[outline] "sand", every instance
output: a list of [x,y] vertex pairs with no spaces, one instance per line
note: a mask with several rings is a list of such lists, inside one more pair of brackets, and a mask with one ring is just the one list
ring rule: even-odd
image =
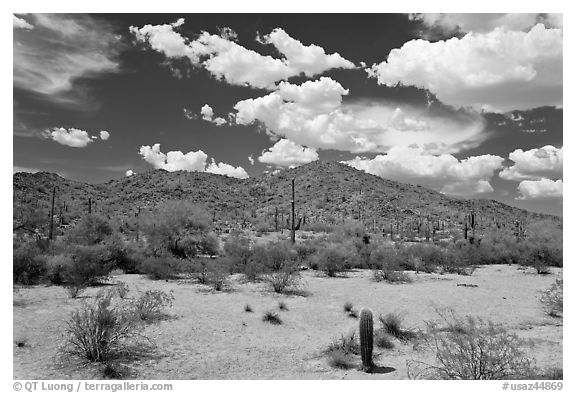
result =
[[[125,282],[130,288],[130,298],[150,289],[173,291],[175,302],[168,312],[172,318],[145,326],[144,334],[154,343],[155,349],[143,358],[124,361],[128,377],[142,379],[407,379],[407,360],[433,360],[433,353],[397,341],[394,349],[376,351],[378,365],[387,368],[387,373],[367,374],[356,369],[342,370],[330,367],[321,352],[333,340],[356,329],[358,322],[345,314],[343,304],[350,301],[358,311],[363,307],[370,307],[375,314],[397,312],[404,316],[404,326],[411,328],[424,328],[427,320],[437,319],[436,307],[449,307],[462,315],[470,314],[499,323],[520,336],[532,341],[533,347],[527,347],[527,354],[535,359],[538,367],[562,366],[562,319],[549,317],[538,300],[541,291],[547,289],[562,273],[562,269],[553,269],[551,275],[538,275],[531,269],[505,265],[480,266],[471,276],[428,274],[414,275],[414,282],[405,284],[378,283],[371,280],[371,272],[359,270],[348,273],[346,278],[329,278],[312,271],[303,271],[303,283],[309,296],[279,295],[271,292],[264,283],[244,283],[239,275],[232,276],[230,290],[216,293],[208,287],[185,280],[153,281],[141,275],[114,275],[110,282]],[[91,300],[101,288],[89,288],[80,299],[71,299],[63,288],[55,286],[22,287],[14,296],[13,330],[14,334],[13,374],[15,379],[102,379],[102,366],[84,363],[61,355],[61,349],[65,341],[65,323],[71,312],[84,301]],[[276,310],[284,322],[280,325],[272,325],[261,320],[266,310]],[[288,311],[278,310],[278,301],[286,303]],[[249,314],[243,309],[248,303],[255,312]],[[477,286],[457,286],[457,284],[472,284]],[[26,342],[19,348],[15,342]]]

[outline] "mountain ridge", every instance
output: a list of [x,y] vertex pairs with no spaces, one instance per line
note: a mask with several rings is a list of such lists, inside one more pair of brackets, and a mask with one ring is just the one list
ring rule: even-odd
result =
[[239,221],[250,222],[265,221],[268,225],[280,215],[287,217],[291,199],[291,179],[295,177],[296,210],[299,217],[310,223],[338,224],[348,219],[360,220],[367,226],[383,229],[392,225],[411,225],[416,221],[442,222],[450,227],[458,228],[472,210],[476,212],[484,223],[511,225],[515,222],[545,219],[562,220],[558,216],[532,212],[489,199],[467,199],[448,196],[422,186],[408,184],[382,178],[334,161],[317,161],[298,167],[280,170],[277,174],[267,173],[245,179],[240,179],[203,172],[153,170],[97,184],[85,183],[67,179],[49,172],[26,173],[21,172],[13,174],[15,221],[18,217],[17,209],[32,206],[38,209],[49,209],[53,187],[56,186],[56,212],[73,217],[88,211],[88,197],[92,210],[109,215],[128,217],[140,210],[150,210],[162,201],[186,199],[204,205],[216,221],[229,222]]

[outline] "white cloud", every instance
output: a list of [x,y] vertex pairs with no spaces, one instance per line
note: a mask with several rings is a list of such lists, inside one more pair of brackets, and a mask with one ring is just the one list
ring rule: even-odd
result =
[[[224,118],[220,117],[213,118],[214,114],[213,109],[210,105],[206,104],[201,108],[201,109],[200,113],[202,117],[203,120],[211,122],[217,125],[218,126],[223,126],[221,125],[227,124],[227,122]],[[186,117],[186,113],[185,111],[185,115]]]
[[252,155],[248,156],[248,159],[251,165],[253,166],[255,163],[254,159]]
[[521,181],[518,187],[518,191],[520,192],[520,196],[515,199],[519,200],[527,200],[553,198],[561,198],[563,195],[563,180],[558,180],[554,181],[546,178],[542,178],[539,180],[525,180]]
[[563,172],[563,148],[556,148],[553,146],[548,145],[541,148],[525,151],[518,149],[509,154],[509,159],[514,162],[514,166],[508,167],[501,171],[499,175],[502,179],[519,181],[520,180],[537,180],[543,177],[561,177]]
[[110,136],[110,133],[108,131],[102,130],[99,132],[99,136],[101,140],[108,140]]
[[218,174],[241,179],[245,179],[249,177],[246,171],[240,166],[236,167],[225,163],[216,163],[212,158],[212,163],[207,167],[205,171],[209,173]]
[[393,148],[385,155],[379,155],[372,159],[368,159],[357,157],[343,163],[383,178],[404,182],[421,184],[437,190],[443,193],[455,195],[471,195],[492,192],[493,190],[489,182],[495,171],[502,167],[503,157],[491,155],[474,156],[459,160],[450,154],[435,155],[429,154],[419,148]]
[[128,170],[125,172],[125,176],[128,177],[129,177],[135,174],[136,173],[132,170]]
[[194,40],[187,39],[175,30],[184,23],[183,18],[172,24],[158,25],[145,25],[142,29],[131,25],[129,29],[138,41],[148,43],[152,49],[163,54],[169,59],[188,59],[193,66],[205,67],[215,78],[225,80],[228,84],[247,86],[258,88],[273,89],[276,82],[302,74],[309,76],[321,73],[332,68],[354,68],[353,64],[336,53],[328,55],[323,49],[315,45],[306,46],[291,37],[281,29],[276,29],[269,35],[265,37],[262,42],[274,45],[285,58],[281,59],[262,55],[255,51],[246,48],[234,42],[236,35],[231,29],[225,29],[221,31],[221,35],[213,35],[204,31]]
[[20,29],[31,30],[35,27],[29,23],[25,20],[16,16],[17,15],[13,15],[13,28],[16,29]]
[[234,120],[237,124],[248,125],[256,123],[262,123],[270,135],[289,139],[297,144],[317,149],[332,149],[355,152],[385,152],[392,146],[419,146],[433,153],[457,152],[463,149],[477,146],[484,138],[484,121],[479,114],[467,111],[452,112],[448,115],[431,113],[428,108],[416,108],[405,105],[401,108],[388,102],[360,101],[344,104],[341,99],[349,92],[337,82],[326,76],[317,80],[304,82],[300,86],[281,81],[275,91],[267,95],[238,102],[235,106]]
[[456,106],[470,106],[498,112],[505,112],[515,109],[524,110],[546,105],[562,105],[562,85],[563,34],[561,29],[548,29],[542,24],[538,24],[529,31],[515,31],[499,28],[487,33],[469,33],[461,38],[454,38],[444,41],[431,42],[421,39],[408,41],[400,49],[393,49],[389,54],[387,60],[367,70],[370,75],[377,78],[379,84],[395,87],[398,83],[427,89],[438,97],[442,102]]
[[139,153],[145,161],[151,164],[156,169],[164,169],[171,172],[180,170],[189,171],[197,171],[204,172],[206,161],[208,157],[202,150],[192,151],[185,154],[180,151],[171,151],[165,154],[160,151],[160,144],[157,143],[152,146],[141,146]]
[[302,165],[314,161],[318,159],[318,155],[315,149],[300,146],[287,139],[280,139],[277,143],[267,150],[262,152],[261,156],[258,157],[258,161],[263,163],[289,167]]
[[213,159],[211,164],[206,167],[206,162],[208,158],[207,154],[201,150],[188,152],[184,154],[180,151],[170,151],[165,154],[160,151],[160,144],[157,143],[152,146],[141,146],[139,153],[145,161],[152,165],[156,169],[163,169],[171,172],[179,170],[193,172],[206,172],[240,178],[247,178],[248,176],[243,167],[234,167],[225,163],[220,163],[216,164]]
[[72,147],[76,147],[81,148],[86,147],[92,140],[87,131],[82,130],[74,128],[66,129],[57,127],[50,130],[46,130],[44,133],[45,136],[60,144]]
[[80,78],[96,77],[104,73],[117,71],[120,67],[117,58],[120,48],[120,37],[114,34],[111,26],[101,20],[82,14],[30,14],[26,16],[34,26],[34,30],[15,29],[13,51],[13,79],[14,87],[27,90],[39,94],[50,100],[77,106],[84,102],[82,94],[87,94],[81,89],[74,89],[74,82]]
[[289,67],[293,69],[293,72],[302,73],[309,77],[323,73],[326,70],[337,68],[350,69],[355,68],[354,64],[337,53],[328,55],[323,48],[313,44],[306,46],[299,41],[291,37],[282,28],[276,28],[268,35],[262,38],[262,42],[274,45],[279,52],[284,56]]
[[497,28],[502,28],[508,30],[528,30],[540,22],[552,27],[562,27],[562,14],[515,13],[441,13],[428,13],[426,14],[409,14],[410,19],[421,21],[427,28],[439,28],[443,33],[464,32],[477,32],[484,33],[489,32]]

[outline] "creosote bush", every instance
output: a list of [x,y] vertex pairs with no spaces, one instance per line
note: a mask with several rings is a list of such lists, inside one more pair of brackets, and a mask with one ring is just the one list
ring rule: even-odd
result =
[[553,285],[550,288],[543,292],[542,297],[541,295],[540,300],[544,305],[548,314],[549,315],[555,317],[562,317],[563,313],[563,279],[557,279]]
[[173,292],[167,293],[160,290],[148,290],[146,292],[133,302],[133,307],[134,313],[137,319],[148,322],[152,322],[166,318],[165,308],[171,307],[174,299]]
[[502,327],[471,316],[464,318],[457,317],[452,311],[452,314],[444,314],[443,319],[448,322],[446,326],[442,326],[435,322],[428,322],[427,339],[436,356],[436,364],[429,364],[418,361],[409,362],[409,377],[417,379],[451,379],[470,380],[531,379],[536,373],[532,360],[527,358],[521,347],[527,344],[516,335],[508,332]]
[[67,344],[65,351],[70,354],[78,356],[92,362],[99,362],[107,360],[115,353],[122,350],[130,339],[137,335],[140,328],[131,311],[123,306],[114,304],[112,295],[108,293],[98,297],[91,303],[86,303],[79,309],[73,312],[67,323],[66,332],[68,336]]

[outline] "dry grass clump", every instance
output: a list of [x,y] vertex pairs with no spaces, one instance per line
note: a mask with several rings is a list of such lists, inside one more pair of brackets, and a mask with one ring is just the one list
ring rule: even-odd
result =
[[342,335],[340,338],[336,339],[330,343],[323,353],[327,358],[328,364],[332,367],[344,369],[348,369],[354,366],[353,356],[360,354],[360,345],[354,333],[347,335]]
[[402,328],[403,318],[400,314],[396,313],[387,313],[389,314],[379,316],[379,320],[382,326],[383,332],[398,339],[402,341],[408,341],[417,337],[417,334],[413,331]]
[[266,313],[265,311],[263,318],[261,319],[265,322],[272,323],[270,324],[278,325],[282,324],[282,320],[281,319],[277,313],[273,311],[267,311]]

